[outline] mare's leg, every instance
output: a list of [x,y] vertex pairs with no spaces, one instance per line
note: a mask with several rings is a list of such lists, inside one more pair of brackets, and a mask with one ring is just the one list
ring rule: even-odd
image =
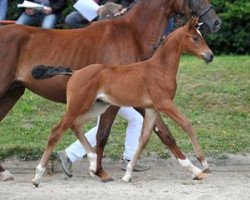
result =
[[[158,110],[165,113],[168,116],[173,120],[179,125],[181,126],[184,131],[188,134],[192,142],[196,155],[198,157],[199,161],[200,159],[204,161],[205,159],[204,153],[202,151],[195,132],[191,124],[185,116],[181,113],[179,111],[172,101],[168,101],[162,106],[158,107]],[[200,169],[199,169],[192,164],[189,159],[186,158],[185,160],[181,159],[182,160],[178,159],[182,166],[193,172],[193,178],[196,179],[201,179],[205,176]],[[207,164],[208,163],[203,163],[203,166]]]
[[[154,131],[165,145],[168,146],[168,147],[173,154],[177,159],[185,159],[186,157],[182,151],[179,148],[176,143],[175,139],[172,135],[169,129],[165,124],[162,119],[160,115],[161,114],[157,114],[157,116],[154,127],[153,128]],[[145,113],[144,109],[136,108],[136,110],[142,114],[144,117]]]
[[126,182],[129,182],[132,178],[132,173],[137,161],[138,160],[141,153],[145,147],[151,134],[155,121],[157,114],[157,112],[153,109],[146,109],[145,111],[145,115],[144,119],[143,126],[139,143],[138,147],[134,156],[133,155],[133,159],[128,163],[125,174],[122,179]]
[[112,180],[112,177],[103,170],[102,165],[102,160],[104,148],[107,142],[113,122],[116,116],[118,111],[119,111],[119,107],[115,106],[110,106],[100,117],[98,129],[97,134],[97,143],[96,147],[97,159],[97,168],[96,175],[100,177],[103,182],[104,180],[104,182]]
[[[20,86],[21,87],[10,88],[5,94],[0,97],[0,120],[1,122],[10,110],[15,104],[19,98],[23,95],[25,88]],[[0,164],[0,176],[3,181],[14,180],[14,177],[9,171],[5,170]]]
[[[180,163],[182,163],[186,160],[189,160],[186,156],[180,149],[177,145],[175,139],[172,135],[170,131],[163,121],[160,115],[161,114],[158,114],[156,119],[154,128],[153,128],[155,132],[159,137],[164,144],[168,146],[169,149]],[[144,115],[144,113],[141,109],[137,110],[143,115]],[[202,167],[207,167],[206,169],[208,169],[208,163]],[[195,168],[193,168],[197,171],[200,171]],[[180,165],[184,166],[182,164]],[[206,163],[208,162],[203,162]],[[191,162],[190,160],[189,162]]]
[[24,93],[25,88],[23,86],[19,86],[19,87],[12,88],[12,87],[8,90],[6,92],[3,96],[0,96],[0,120],[1,122],[4,118],[15,104]]

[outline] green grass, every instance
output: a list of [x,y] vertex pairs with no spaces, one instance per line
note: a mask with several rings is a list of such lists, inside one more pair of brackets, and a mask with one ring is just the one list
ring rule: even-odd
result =
[[[209,155],[220,157],[229,153],[250,153],[250,120],[249,116],[250,110],[250,56],[217,56],[212,64],[206,65],[202,61],[190,56],[183,56],[181,62],[178,77],[178,86],[175,101],[180,110],[188,117],[196,129],[202,147],[206,154]],[[15,156],[21,159],[35,159],[41,156],[47,141],[48,136],[51,129],[59,120],[65,110],[65,105],[52,102],[44,99],[34,94],[27,90],[25,94],[3,121],[0,126],[0,159]],[[126,125],[126,121],[118,117],[113,125],[112,132],[105,150],[105,155],[116,159],[120,157],[124,149],[124,141]],[[169,119],[164,118],[176,138],[178,144],[184,152],[188,152],[193,153],[192,147],[186,134]],[[156,154],[163,157],[168,156],[168,151],[154,133],[144,152],[145,155]],[[63,149],[75,140],[75,137],[69,130],[55,149]],[[96,122],[92,121],[83,128],[87,130],[94,126]]]

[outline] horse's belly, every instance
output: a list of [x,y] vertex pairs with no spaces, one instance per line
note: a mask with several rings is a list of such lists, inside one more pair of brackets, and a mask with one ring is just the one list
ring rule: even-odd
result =
[[66,103],[66,88],[67,82],[69,78],[60,76],[61,77],[56,77],[44,80],[36,80],[32,78],[31,78],[28,80],[22,81],[23,86],[24,85],[33,92],[41,96],[50,100],[62,103]]

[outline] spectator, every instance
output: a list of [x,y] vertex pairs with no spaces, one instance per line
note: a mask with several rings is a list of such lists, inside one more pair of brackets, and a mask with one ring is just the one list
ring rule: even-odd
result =
[[[75,10],[73,11],[66,16],[65,19],[64,23],[71,28],[81,28],[90,22],[82,16],[77,10]],[[101,2],[98,0],[93,0],[98,4]],[[74,0],[75,3],[78,0]]]
[[174,28],[174,17],[171,17],[169,20],[169,21],[166,28],[164,32],[164,35],[168,35]]
[[123,8],[127,8],[130,4],[134,2],[134,0],[121,0],[121,6],[122,4]]
[[6,18],[8,6],[8,0],[0,0],[0,20],[5,20]]
[[104,19],[107,18],[112,18],[116,16],[122,9],[123,7],[120,5],[113,2],[108,1],[105,5],[101,5],[98,11],[98,20]]
[[37,3],[44,5],[44,7],[42,10],[38,10],[30,8],[26,8],[17,21],[16,24],[31,25],[37,25],[41,24],[41,28],[51,29],[55,28],[57,20],[58,20],[62,11],[66,6],[67,2],[67,0],[29,0],[29,1]]

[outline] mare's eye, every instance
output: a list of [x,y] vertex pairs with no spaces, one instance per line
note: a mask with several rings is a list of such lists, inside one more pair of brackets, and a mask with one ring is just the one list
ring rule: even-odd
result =
[[199,39],[197,36],[193,36],[193,40],[197,42]]

